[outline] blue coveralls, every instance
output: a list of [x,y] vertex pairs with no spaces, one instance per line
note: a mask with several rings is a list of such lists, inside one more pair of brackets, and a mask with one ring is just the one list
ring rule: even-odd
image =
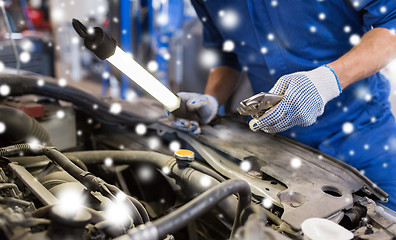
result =
[[[254,93],[270,90],[280,76],[294,72],[310,70],[336,60],[352,48],[352,43],[370,29],[379,27],[393,30],[396,26],[396,0],[222,0],[191,0],[204,26],[204,46],[221,50],[225,41],[232,41],[234,48],[231,53],[222,53],[222,62],[218,65],[224,65],[239,69],[247,70]],[[396,211],[396,127],[395,120],[390,110],[390,104],[388,100],[390,89],[389,81],[379,72],[344,89],[341,95],[328,103],[323,114],[314,125],[307,127],[295,127],[281,134],[286,135],[344,161],[358,169],[390,195],[388,206]],[[234,26],[229,26],[223,17],[229,17]]]

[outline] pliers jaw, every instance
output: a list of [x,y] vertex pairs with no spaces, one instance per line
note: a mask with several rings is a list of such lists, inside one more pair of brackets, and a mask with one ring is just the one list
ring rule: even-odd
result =
[[254,118],[258,118],[265,113],[265,111],[271,108],[277,104],[282,100],[283,96],[283,95],[261,92],[244,100],[240,102],[241,107],[237,108],[238,112],[242,115],[249,115],[253,117]]

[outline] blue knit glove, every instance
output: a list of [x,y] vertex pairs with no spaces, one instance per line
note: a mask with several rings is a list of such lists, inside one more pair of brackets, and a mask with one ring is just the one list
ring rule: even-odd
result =
[[307,126],[311,125],[316,121],[317,117],[323,114],[324,108],[326,103],[340,94],[341,90],[338,79],[333,70],[327,66],[322,66],[313,70],[305,72],[299,72],[283,76],[278,80],[274,86],[269,92],[271,93],[284,95],[283,99],[274,107],[269,110],[259,118],[251,120],[249,124],[250,128],[254,131],[262,130],[268,133],[275,133],[284,131],[295,126]]
[[218,111],[218,102],[216,98],[210,95],[205,94],[184,92],[179,92],[177,95],[183,100],[187,102],[187,109],[190,111],[197,111],[199,118],[199,123],[197,121],[193,121],[185,119],[175,119],[172,115],[167,112],[168,117],[172,122],[173,126],[177,128],[195,134],[201,133],[200,132],[199,124],[208,124],[216,115]]

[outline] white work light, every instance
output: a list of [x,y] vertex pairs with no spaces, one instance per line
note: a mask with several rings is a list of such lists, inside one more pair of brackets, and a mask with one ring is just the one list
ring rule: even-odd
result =
[[179,108],[181,102],[180,98],[173,93],[145,69],[139,64],[129,55],[120,48],[116,47],[115,53],[111,56],[107,58],[109,62],[132,80],[139,86],[156,99],[162,104],[163,104],[166,109],[171,112]]
[[197,120],[197,113],[192,113],[187,111],[185,102],[183,101],[175,94],[167,88],[129,55],[117,46],[116,40],[112,37],[104,32],[101,28],[97,27],[88,30],[81,22],[76,19],[73,19],[73,26],[77,33],[84,39],[84,45],[102,60],[107,60],[114,66],[127,76],[139,86],[157,100],[170,112],[176,117],[191,119]]

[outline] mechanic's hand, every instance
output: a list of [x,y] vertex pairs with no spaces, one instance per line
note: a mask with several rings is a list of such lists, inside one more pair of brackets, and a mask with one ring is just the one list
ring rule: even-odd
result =
[[[177,94],[182,100],[186,101],[188,111],[196,111],[199,119],[199,123],[204,124],[208,124],[216,115],[218,111],[218,102],[216,98],[210,95],[197,93],[184,92],[180,92]],[[167,112],[168,117],[172,122],[172,123],[176,128],[188,131],[192,133],[200,133],[199,125],[197,121],[193,121],[186,119],[176,119],[171,113]]]
[[279,103],[257,119],[250,120],[249,127],[254,131],[262,130],[268,133],[275,133],[284,131],[295,126],[308,126],[313,124],[319,116],[323,113],[325,104],[332,99],[338,96],[341,92],[341,90],[338,79],[333,70],[327,66],[322,66],[313,70],[305,72],[299,72],[283,76],[278,80],[274,86],[269,92],[271,93],[285,95]]

